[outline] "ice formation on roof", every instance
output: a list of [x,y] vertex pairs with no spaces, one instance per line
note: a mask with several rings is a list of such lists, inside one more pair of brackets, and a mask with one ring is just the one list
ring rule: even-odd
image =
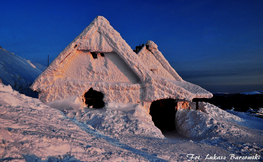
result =
[[126,42],[117,31],[113,29],[108,20],[101,16],[97,16],[89,26],[66,47],[50,65],[35,81],[31,88],[39,92],[40,100],[44,102],[52,101],[58,99],[63,99],[72,96],[82,97],[91,87],[95,90],[102,92],[105,96],[103,100],[106,102],[131,103],[140,103],[143,105],[158,99],[171,98],[182,100],[191,100],[194,98],[208,98],[213,97],[211,93],[196,85],[184,81],[171,66],[158,49],[158,46],[152,41],[148,41],[146,45],[137,55]]

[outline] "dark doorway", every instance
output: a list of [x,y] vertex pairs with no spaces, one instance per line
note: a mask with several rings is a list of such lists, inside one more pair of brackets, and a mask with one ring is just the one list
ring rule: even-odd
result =
[[176,110],[177,102],[173,99],[163,99],[159,100],[152,102],[150,109],[150,114],[155,125],[157,127],[162,131],[172,131],[176,130],[175,119]]
[[93,90],[93,88],[90,88],[84,95],[85,100],[85,104],[90,107],[91,105],[94,108],[103,108],[105,105],[104,100],[103,102],[104,94],[98,91]]

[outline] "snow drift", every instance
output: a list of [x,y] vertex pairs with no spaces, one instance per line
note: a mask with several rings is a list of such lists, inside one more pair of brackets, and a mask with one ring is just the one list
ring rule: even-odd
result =
[[135,104],[131,103],[127,104],[121,104],[113,102],[106,104],[104,108],[98,109],[85,107],[81,107],[81,101],[78,100],[78,98],[73,96],[69,98],[61,100],[57,100],[46,103],[51,107],[55,108],[64,112],[66,116],[70,118],[74,118],[88,125],[92,128],[109,135],[116,137],[120,135],[133,136],[135,135],[140,136],[144,136],[160,138],[164,138],[162,132],[153,124],[152,118],[144,108],[139,104]]
[[86,109],[84,114],[80,112],[76,115],[78,120],[92,126],[94,128],[106,134],[116,136],[123,135],[130,136],[132,135],[153,137],[160,138],[164,138],[162,133],[154,124],[151,117],[141,105],[137,104],[123,104],[109,103],[105,108],[101,109],[89,109],[91,108]]

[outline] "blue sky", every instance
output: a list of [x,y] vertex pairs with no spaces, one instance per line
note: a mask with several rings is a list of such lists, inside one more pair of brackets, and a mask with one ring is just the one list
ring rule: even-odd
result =
[[0,46],[26,59],[44,64],[47,64],[47,55],[49,55],[51,61],[77,36],[83,31],[97,15],[103,16],[109,20],[111,24],[121,35],[132,48],[151,39],[157,44],[159,49],[183,79],[201,86],[212,92],[238,92],[259,90],[263,90],[263,0],[176,0],[172,1],[154,0],[125,0],[117,1],[99,0],[95,1],[83,0],[66,0],[62,1],[50,0],[37,0],[39,1],[2,0],[0,7]]

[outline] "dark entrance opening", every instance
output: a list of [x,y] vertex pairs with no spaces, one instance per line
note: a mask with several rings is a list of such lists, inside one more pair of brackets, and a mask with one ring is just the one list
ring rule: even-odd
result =
[[150,109],[150,114],[155,125],[157,127],[162,131],[175,131],[176,129],[175,118],[177,102],[173,99],[162,99],[160,100],[159,100],[152,102]]
[[90,88],[84,95],[85,100],[85,104],[89,107],[92,106],[94,108],[103,108],[105,105],[104,100],[103,102],[104,94],[98,91],[93,90],[93,88]]

